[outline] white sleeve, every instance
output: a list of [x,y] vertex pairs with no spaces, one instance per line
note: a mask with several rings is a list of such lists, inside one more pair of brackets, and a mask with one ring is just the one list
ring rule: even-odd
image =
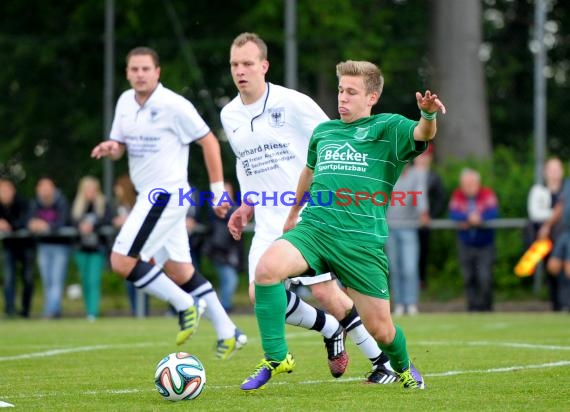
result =
[[541,185],[533,185],[529,193],[527,203],[528,214],[531,221],[538,222],[544,222],[551,216],[552,212],[551,195],[548,189]]
[[121,131],[120,122],[119,120],[121,116],[119,114],[120,109],[121,105],[122,96],[120,97],[116,104],[114,116],[109,137],[109,139],[119,141],[117,142],[125,143],[124,137]]
[[296,107],[300,110],[296,110],[295,115],[297,124],[301,129],[303,136],[307,136],[307,140],[311,137],[316,126],[326,121],[330,120],[326,113],[322,110],[318,104],[309,97],[298,92],[299,101]]
[[174,128],[176,133],[184,144],[188,144],[196,140],[205,136],[210,131],[209,127],[197,111],[192,103],[181,97],[178,104],[175,105],[174,116]]

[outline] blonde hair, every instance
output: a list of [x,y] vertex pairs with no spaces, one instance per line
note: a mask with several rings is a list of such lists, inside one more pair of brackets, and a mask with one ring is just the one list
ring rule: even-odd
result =
[[245,32],[240,34],[234,39],[232,43],[232,47],[243,47],[246,43],[251,42],[255,44],[258,48],[260,52],[260,56],[259,56],[261,60],[266,60],[268,55],[268,49],[266,43],[255,33]]
[[101,191],[99,180],[92,176],[85,176],[80,181],[78,185],[78,189],[72,206],[71,215],[75,221],[79,221],[86,212],[90,202],[86,198],[85,193],[89,185],[95,185],[97,193],[93,201],[94,211],[99,218],[105,217],[106,201],[105,197]]
[[378,92],[379,96],[381,95],[384,83],[384,79],[381,71],[379,67],[372,63],[367,61],[356,61],[348,60],[343,62],[338,63],[336,67],[336,73],[338,80],[342,76],[362,76],[367,95],[373,92]]

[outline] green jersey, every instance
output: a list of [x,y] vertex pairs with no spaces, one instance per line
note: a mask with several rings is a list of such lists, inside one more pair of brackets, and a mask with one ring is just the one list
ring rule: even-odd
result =
[[[309,144],[307,167],[314,170],[314,178],[310,188],[310,198],[301,215],[303,221],[313,224],[323,230],[334,233],[336,237],[358,242],[364,245],[384,245],[388,235],[388,227],[386,219],[386,211],[391,202],[393,188],[407,162],[417,156],[427,148],[427,143],[414,141],[413,132],[417,122],[396,114],[378,114],[349,123],[337,119],[323,123],[315,128]],[[395,194],[403,201],[415,201],[415,195]]]

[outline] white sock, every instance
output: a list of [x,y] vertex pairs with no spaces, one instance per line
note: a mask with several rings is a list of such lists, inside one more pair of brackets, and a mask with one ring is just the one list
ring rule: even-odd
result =
[[340,323],[346,331],[348,336],[364,354],[368,358],[373,362],[381,356],[382,352],[375,340],[365,328],[354,306],[349,313]]
[[287,290],[287,300],[288,300],[286,316],[286,323],[295,326],[299,326],[311,330],[315,330],[321,333],[326,338],[331,338],[338,329],[340,325],[338,321],[331,315],[306,303],[295,294]]
[[351,329],[346,332],[348,336],[356,345],[363,353],[366,357],[372,360],[378,358],[382,352],[381,351],[377,343],[361,323],[360,324]]
[[185,292],[162,271],[160,267],[152,265],[148,263],[139,261],[133,272],[137,271],[140,276],[135,280],[131,280],[136,287],[151,295],[168,302],[179,312],[187,309],[194,304],[194,299]]
[[218,340],[232,338],[235,334],[236,326],[230,318],[221,303],[211,283],[207,282],[192,291],[192,296],[196,299],[203,298],[206,303],[206,309],[204,315],[205,318],[211,321],[212,325],[216,332]]

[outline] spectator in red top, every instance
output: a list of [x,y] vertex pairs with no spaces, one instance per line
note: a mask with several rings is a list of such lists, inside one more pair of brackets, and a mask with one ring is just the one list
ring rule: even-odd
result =
[[460,176],[460,186],[452,194],[449,207],[450,217],[458,223],[458,243],[459,258],[466,294],[468,311],[493,311],[493,279],[492,268],[495,258],[494,229],[485,227],[485,222],[498,217],[498,203],[496,195],[492,189],[481,186],[480,174],[476,171],[471,169],[464,169]]

